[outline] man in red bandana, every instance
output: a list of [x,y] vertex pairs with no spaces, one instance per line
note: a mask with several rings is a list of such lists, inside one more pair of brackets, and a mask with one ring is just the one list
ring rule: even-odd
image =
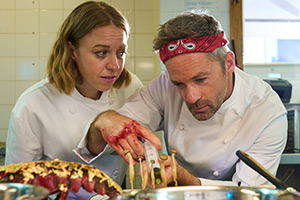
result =
[[[123,155],[124,148],[129,150],[135,160],[140,155],[144,155],[144,150],[139,141],[141,137],[145,138],[155,145],[159,151],[163,145],[151,131],[163,131],[166,148],[169,155],[172,149],[176,149],[178,185],[203,185],[252,186],[270,183],[240,160],[236,155],[236,150],[241,150],[247,153],[270,172],[275,175],[286,143],[287,135],[287,112],[279,97],[267,83],[257,77],[244,72],[235,66],[235,57],[232,51],[227,47],[228,41],[218,21],[213,17],[204,13],[185,12],[171,19],[161,26],[154,41],[154,50],[159,52],[160,57],[167,70],[130,98],[126,104],[116,112],[108,111],[101,114],[94,120],[84,141],[79,147],[87,146],[90,152],[101,156],[111,147],[127,160]],[[173,185],[170,157],[165,163],[168,185]]]

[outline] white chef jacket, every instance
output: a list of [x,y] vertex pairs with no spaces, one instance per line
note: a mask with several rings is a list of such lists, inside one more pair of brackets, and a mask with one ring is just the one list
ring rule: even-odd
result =
[[[72,152],[80,141],[86,125],[101,112],[110,109],[116,109],[122,106],[127,98],[143,85],[136,75],[132,74],[132,83],[126,88],[123,86],[119,89],[112,88],[108,91],[103,92],[99,100],[94,100],[84,97],[75,89],[73,93],[69,96],[60,92],[46,79],[40,81],[29,88],[19,97],[11,113],[8,131],[5,162],[7,164],[24,162],[44,159],[51,160],[56,158],[67,161],[82,162],[82,160]],[[111,178],[119,184],[121,184],[126,173],[127,164],[116,152],[102,157],[93,163],[94,166],[108,174]]]
[[200,178],[203,185],[236,185],[240,181],[242,186],[252,185],[270,184],[267,180],[253,170],[237,158],[236,153],[237,150],[241,150],[247,153],[270,172],[275,175],[280,161],[280,158],[285,146],[287,137],[287,112],[279,97],[267,83],[257,77],[246,73],[236,68],[234,74],[235,79],[233,92],[229,99],[226,100],[211,119],[204,121],[199,121],[195,119],[188,109],[179,93],[171,82],[167,71],[163,74],[151,82],[138,93],[132,96],[121,109],[117,110],[122,114],[126,115],[136,120],[153,131],[163,130],[166,146],[169,153],[171,149],[177,149],[177,153],[176,158],[178,162],[182,166],[195,176]]

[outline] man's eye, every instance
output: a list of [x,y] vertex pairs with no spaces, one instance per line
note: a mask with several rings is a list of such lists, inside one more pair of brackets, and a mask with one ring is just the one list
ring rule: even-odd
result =
[[205,78],[201,78],[196,80],[198,82],[203,82],[207,79]]
[[182,88],[183,86],[183,84],[181,83],[173,83],[174,86],[178,88]]

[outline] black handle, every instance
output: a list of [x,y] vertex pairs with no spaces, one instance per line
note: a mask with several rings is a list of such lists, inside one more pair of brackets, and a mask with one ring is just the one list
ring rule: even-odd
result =
[[288,187],[287,185],[280,180],[274,176],[262,166],[258,163],[250,156],[244,152],[240,150],[239,149],[236,153],[237,156],[250,167],[256,171],[257,172],[264,177],[273,184],[279,189],[287,189]]
[[288,182],[287,181],[290,177],[294,171],[294,169],[293,168],[289,168],[285,173],[281,179],[280,180],[284,183]]

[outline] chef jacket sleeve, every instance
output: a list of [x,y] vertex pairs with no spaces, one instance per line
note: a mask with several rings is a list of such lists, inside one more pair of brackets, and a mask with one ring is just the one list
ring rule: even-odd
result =
[[165,95],[168,95],[166,91],[168,90],[166,82],[170,81],[166,72],[155,79],[149,82],[146,86],[142,88],[128,99],[124,105],[120,109],[116,110],[121,114],[131,118],[137,121],[150,130],[154,132],[159,131],[163,129],[163,116],[166,100]]
[[29,114],[27,107],[25,106],[20,110],[17,108],[21,107],[17,105],[12,111],[9,123],[8,134],[6,145],[6,149],[5,164],[18,163],[25,162],[42,159],[43,154],[40,139],[37,135],[35,135],[31,129],[32,126],[28,123],[33,122],[32,118]]
[[95,119],[92,119],[85,128],[83,136],[80,142],[77,147],[78,148],[73,149],[73,153],[75,154],[82,160],[88,164],[90,164],[95,160],[98,158],[104,157],[106,155],[112,154],[114,151],[114,149],[107,144],[102,152],[101,152],[97,155],[90,153],[86,146],[87,144],[87,135],[90,125],[94,120]]
[[[287,119],[286,114],[283,114],[278,117],[274,119],[268,124],[266,126],[263,131],[259,136],[256,141],[251,147],[250,149],[245,150],[246,153],[263,166],[272,174],[275,176],[280,162],[281,156],[285,147],[287,139]],[[270,184],[264,177],[256,172],[241,160],[236,164],[236,172],[233,177],[233,181],[241,181],[243,185],[252,185],[250,186],[261,184]]]
[[[286,144],[287,136],[287,118],[285,114],[283,114],[278,117],[273,119],[270,123],[266,125],[261,133],[258,137],[254,144],[248,149],[240,149],[244,151],[260,164],[268,171],[275,176],[279,165],[282,153]],[[236,164],[235,168],[236,170],[232,178],[232,181],[224,181],[205,179],[198,177],[203,185],[209,185],[238,186],[236,185],[245,186],[251,186],[268,185],[273,187],[272,183],[270,182],[261,175],[251,168],[245,163],[240,159]]]

